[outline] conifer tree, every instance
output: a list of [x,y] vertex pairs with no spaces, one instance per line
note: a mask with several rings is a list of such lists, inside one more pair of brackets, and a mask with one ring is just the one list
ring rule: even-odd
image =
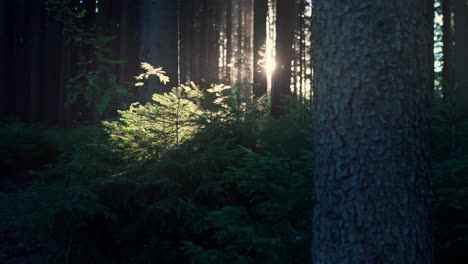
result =
[[431,205],[430,192],[431,158],[429,143],[430,126],[429,121],[430,96],[433,88],[433,3],[429,1],[398,1],[375,0],[355,1],[315,0],[313,16],[314,104],[316,113],[315,122],[315,165],[312,258],[314,264],[331,263],[433,263],[430,212]]

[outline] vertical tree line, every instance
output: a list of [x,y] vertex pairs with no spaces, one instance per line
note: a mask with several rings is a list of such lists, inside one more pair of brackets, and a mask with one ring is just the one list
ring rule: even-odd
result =
[[[134,20],[138,17],[135,9],[127,1],[123,1],[121,6],[118,1],[99,1],[99,7],[95,0],[21,0],[19,1],[2,1],[0,8],[1,15],[0,30],[2,37],[0,52],[2,56],[1,71],[3,79],[1,102],[2,106],[0,114],[3,118],[11,118],[23,121],[53,125],[68,126],[74,121],[91,121],[97,119],[93,112],[97,106],[90,102],[96,94],[89,93],[90,98],[84,99],[84,95],[78,96],[73,104],[68,104],[71,91],[69,87],[70,81],[85,67],[86,73],[91,75],[97,70],[96,57],[96,50],[112,49],[110,56],[128,62],[112,68],[121,83],[129,82],[136,72],[137,56],[134,30],[138,27]],[[104,48],[103,36],[117,39],[111,45]],[[131,16],[125,15],[129,12],[135,12]],[[59,5],[65,9],[58,10]]]
[[[305,15],[306,1],[246,0],[235,1],[195,0],[130,1],[92,0],[21,0],[2,2],[0,32],[4,36],[1,47],[3,81],[1,116],[31,122],[41,122],[68,127],[74,122],[94,122],[104,116],[112,116],[118,107],[133,100],[148,101],[154,92],[163,92],[165,87],[150,79],[145,87],[132,88],[133,78],[139,69],[138,62],[145,62],[162,67],[170,77],[169,87],[192,81],[203,86],[218,82],[229,84],[238,100],[248,103],[255,97],[272,93],[272,113],[277,117],[290,94],[300,97],[306,93],[306,86],[310,87],[310,76],[306,76],[310,67],[308,19]],[[273,82],[267,80],[267,59],[276,61],[278,65]],[[123,97],[116,85],[127,86],[129,94]]]

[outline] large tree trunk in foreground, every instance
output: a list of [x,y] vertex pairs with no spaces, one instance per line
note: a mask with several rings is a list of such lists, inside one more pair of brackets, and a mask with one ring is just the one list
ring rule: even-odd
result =
[[316,108],[315,136],[316,154],[316,168],[314,185],[313,240],[312,252],[314,264],[361,263],[433,263],[430,212],[431,197],[430,188],[431,161],[429,143],[429,118],[430,96],[433,84],[433,56],[432,52],[433,8],[431,1],[418,0],[412,1],[363,0],[359,1],[314,0],[313,30],[314,60],[314,104]]

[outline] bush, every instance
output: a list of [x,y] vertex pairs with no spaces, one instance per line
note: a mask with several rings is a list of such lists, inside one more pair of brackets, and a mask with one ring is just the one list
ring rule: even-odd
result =
[[[302,123],[298,116],[291,115],[280,120],[270,120],[262,102],[252,106],[238,105],[221,85],[204,90],[193,85],[174,88],[171,92],[153,97],[154,102],[144,105],[133,105],[128,111],[121,111],[119,120],[105,122],[102,128],[94,128],[93,137],[82,137],[72,151],[64,150],[58,163],[42,173],[43,178],[23,193],[4,197],[0,203],[3,208],[10,208],[13,204],[22,214],[10,224],[20,229],[32,246],[41,246],[51,257],[50,262],[60,262],[65,258],[84,263],[212,263],[216,258],[221,263],[303,263],[308,257],[311,205],[311,148],[309,123]],[[287,128],[295,127],[286,135]],[[286,145],[298,147],[277,148]]]
[[54,155],[54,149],[53,148],[44,136],[45,129],[40,127],[27,126],[21,123],[6,123],[0,127],[0,167],[10,170],[18,170],[38,165],[43,163],[49,159]]
[[465,256],[465,252],[468,247],[468,130],[468,121],[467,117],[463,115],[458,106],[452,102],[443,102],[437,99],[434,104],[433,120],[433,147],[432,145],[434,164],[433,190],[435,198],[434,209],[434,234],[436,241],[436,259],[441,263],[456,263]]
[[[155,95],[152,102],[144,105],[135,104],[125,111],[121,111],[118,120],[104,122],[102,126],[67,130],[30,127],[19,124],[10,124],[0,129],[3,156],[11,157],[11,161],[4,159],[4,163],[25,164],[47,153],[61,153],[55,165],[41,172],[42,177],[25,192],[2,197],[0,201],[0,217],[11,220],[9,225],[18,229],[29,247],[39,247],[50,255],[49,263],[61,262],[66,259],[84,263],[186,263],[197,264],[220,263],[304,263],[308,261],[311,236],[313,150],[310,103],[290,102],[289,114],[277,119],[270,119],[262,101],[249,106],[237,104],[224,86],[213,86],[205,90],[191,83],[190,86],[181,85],[162,95]],[[434,109],[433,117],[434,195],[434,233],[436,240],[436,258],[441,263],[454,263],[463,256],[468,244],[468,128],[466,120],[451,117],[450,106],[439,102]],[[12,218],[9,212],[14,209],[20,217]]]

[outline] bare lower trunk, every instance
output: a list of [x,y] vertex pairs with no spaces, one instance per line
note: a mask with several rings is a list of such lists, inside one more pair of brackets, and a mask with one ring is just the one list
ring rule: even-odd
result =
[[266,44],[266,21],[268,9],[268,0],[256,0],[254,3],[254,35],[254,61],[253,65],[254,73],[254,86],[253,88],[255,96],[259,97],[267,94],[267,77],[264,65],[260,62],[265,59],[265,55],[262,56],[258,51],[266,52],[264,47]]
[[274,73],[273,84],[271,94],[271,112],[273,116],[277,117],[283,114],[287,105],[288,98],[291,94],[290,88],[291,84],[291,70],[292,48],[294,33],[294,26],[295,18],[293,17],[294,13],[294,2],[289,0],[277,0],[276,29],[276,68]]
[[455,32],[454,36],[455,42],[454,58],[455,62],[455,85],[457,89],[455,93],[455,100],[459,102],[459,105],[463,107],[462,111],[466,111],[465,112],[468,117],[468,3],[464,0],[454,0]]
[[407,1],[368,0],[360,1],[315,0],[313,17],[314,99],[316,110],[315,134],[316,168],[314,185],[313,238],[312,254],[314,264],[361,263],[417,263],[424,264],[433,263],[430,212],[431,197],[430,188],[431,161],[429,143],[429,117],[430,95],[433,84],[432,30],[433,10],[432,2],[423,0]]
[[[147,0],[142,0],[141,9],[141,15],[140,55],[140,60],[151,64],[156,67],[161,65],[172,81],[167,85],[170,87],[177,84],[177,63],[178,59],[177,30],[177,17],[178,11],[177,1],[173,0],[163,0],[159,1]],[[154,92],[160,92],[164,91],[163,85],[157,80],[151,79],[147,86],[140,88],[140,99],[149,100]]]

